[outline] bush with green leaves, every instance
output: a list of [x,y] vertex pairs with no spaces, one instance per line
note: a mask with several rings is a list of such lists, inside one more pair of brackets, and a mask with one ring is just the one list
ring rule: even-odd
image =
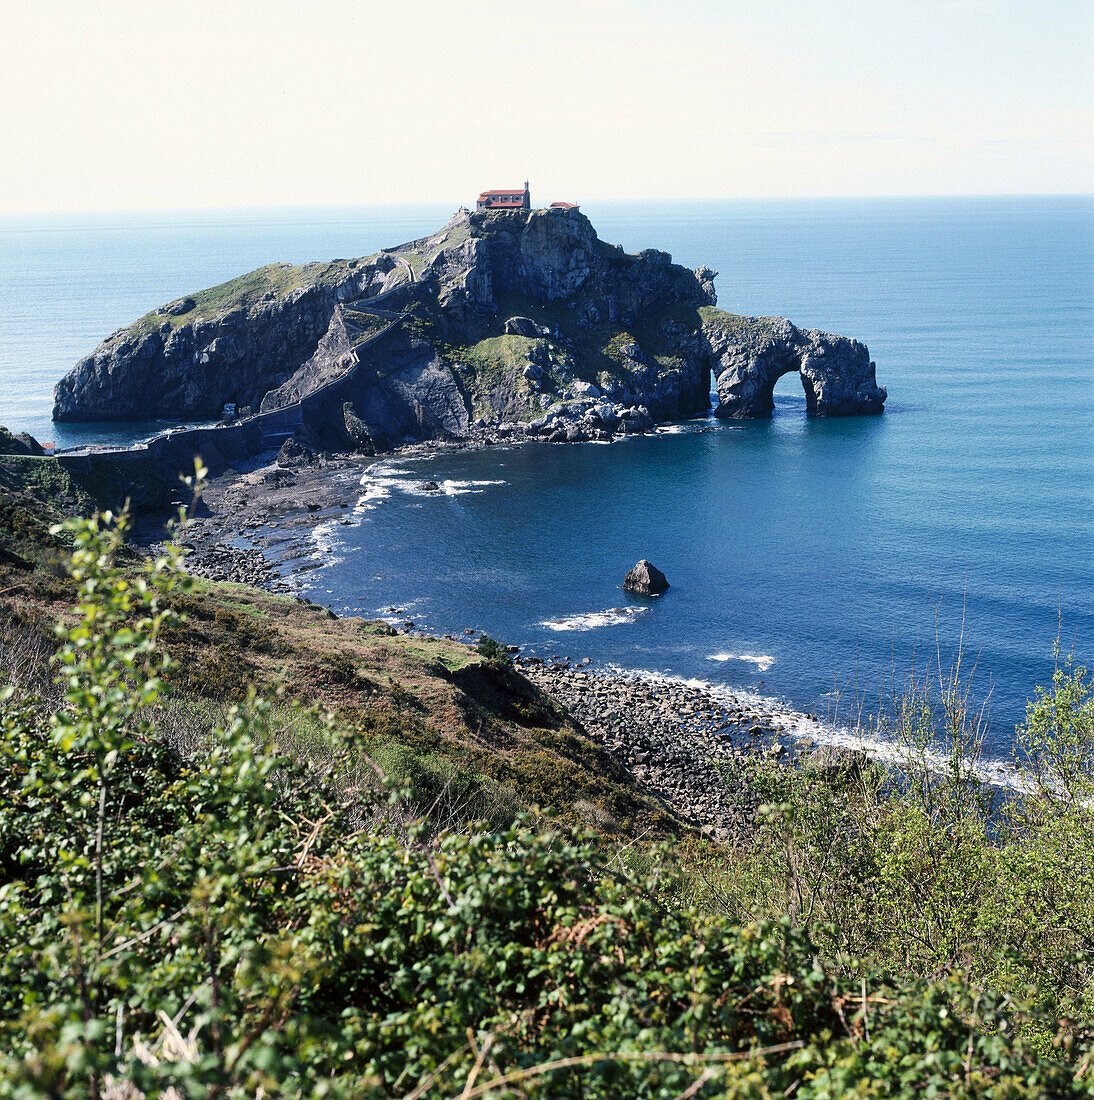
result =
[[490,662],[508,667],[512,665],[512,658],[506,647],[490,636],[482,634],[476,647],[477,654]]
[[697,891],[733,920],[788,917],[806,929],[826,958],[848,975],[868,964],[917,979],[961,968],[974,983],[992,986],[1037,1008],[1020,1026],[1046,1055],[1062,1042],[1087,1051],[1094,1040],[1094,709],[1085,667],[1058,661],[1051,691],[1039,691],[1019,732],[1013,779],[1020,791],[1005,800],[979,781],[975,767],[980,712],[968,706],[968,694],[944,674],[941,689],[929,689],[921,679],[893,701],[882,723],[900,751],[893,765],[874,763],[850,770],[835,784],[812,770],[757,765],[750,779],[767,803],[759,828],[747,846],[699,865]]
[[591,837],[514,828],[447,835],[408,815],[400,793],[361,781],[355,749],[331,726],[325,768],[303,767],[280,741],[268,707],[253,699],[179,751],[156,725],[166,667],[156,639],[170,620],[165,599],[185,583],[169,553],[139,569],[120,570],[113,562],[125,524],[106,517],[70,526],[80,598],[76,619],[63,628],[59,662],[67,702],[55,712],[9,688],[5,696],[0,786],[0,1097],[276,1096],[758,1097],[917,1096],[1022,1097],[1094,1095],[1090,1057],[1036,1056],[1014,1032],[1023,1006],[953,972],[913,982],[887,977],[870,967],[825,964],[799,917],[742,924],[685,903],[661,868],[664,852],[651,851],[649,873],[637,878],[608,868],[608,851]]

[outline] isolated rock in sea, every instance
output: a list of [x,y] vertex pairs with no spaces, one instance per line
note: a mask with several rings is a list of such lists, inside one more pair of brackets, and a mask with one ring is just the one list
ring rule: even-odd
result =
[[667,590],[670,586],[664,574],[647,560],[642,559],[628,572],[623,584],[623,589],[642,595],[658,595]]

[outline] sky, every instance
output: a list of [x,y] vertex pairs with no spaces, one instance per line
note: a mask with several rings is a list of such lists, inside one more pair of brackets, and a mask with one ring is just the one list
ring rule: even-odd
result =
[[479,190],[532,181],[533,200],[975,194],[1094,192],[1094,5],[1084,0],[395,0],[0,0],[0,213],[131,209],[316,206],[472,201]]

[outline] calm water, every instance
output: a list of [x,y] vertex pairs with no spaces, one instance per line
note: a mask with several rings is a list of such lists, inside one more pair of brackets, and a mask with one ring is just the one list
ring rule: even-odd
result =
[[[325,569],[302,575],[312,595],[337,609],[372,613],[395,605],[428,629],[457,632],[467,625],[536,649],[743,687],[823,712],[838,694],[876,694],[880,682],[934,652],[936,635],[948,660],[964,628],[980,689],[990,689],[994,753],[1005,755],[1026,697],[1051,675],[1051,646],[1060,622],[1063,645],[1089,660],[1094,644],[1094,199],[1024,198],[622,205],[587,208],[601,235],[630,249],[668,249],[679,262],[716,267],[721,306],[744,314],[776,314],[866,340],[890,395],[883,417],[808,422],[798,379],[782,379],[772,422],[723,426],[703,422],[610,446],[532,446],[384,464],[364,486],[355,524],[319,531]],[[110,330],[175,297],[267,262],[363,254],[434,229],[449,210],[407,209],[264,213],[0,225],[0,421],[64,444],[102,431],[49,426],[49,391],[57,377]],[[668,574],[672,589],[656,601],[630,600],[618,585],[638,557],[649,557]],[[420,494],[414,487],[425,477],[444,482],[443,496]]]

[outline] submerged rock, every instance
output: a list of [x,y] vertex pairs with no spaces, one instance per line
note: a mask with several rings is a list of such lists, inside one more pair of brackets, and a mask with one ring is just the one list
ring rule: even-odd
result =
[[642,559],[628,572],[623,584],[623,589],[642,595],[658,595],[667,590],[670,586],[664,574],[647,560]]

